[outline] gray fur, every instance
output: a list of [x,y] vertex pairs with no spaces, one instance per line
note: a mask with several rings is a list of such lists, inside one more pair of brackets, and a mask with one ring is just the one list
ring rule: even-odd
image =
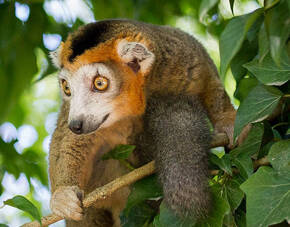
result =
[[163,187],[165,203],[177,214],[182,217],[197,218],[204,218],[208,212],[210,207],[210,195],[208,191],[208,154],[211,138],[206,113],[196,97],[173,96],[153,96],[148,102],[144,119],[144,134],[140,135],[138,143],[141,147],[139,148],[145,156],[150,157],[153,153],[156,163],[159,179]]

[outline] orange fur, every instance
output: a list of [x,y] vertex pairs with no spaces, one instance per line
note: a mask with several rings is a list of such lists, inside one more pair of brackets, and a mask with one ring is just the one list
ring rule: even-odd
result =
[[149,42],[144,39],[140,33],[136,36],[129,36],[125,37],[119,36],[116,38],[107,41],[87,50],[82,54],[76,57],[72,64],[68,59],[72,52],[71,47],[71,35],[63,45],[61,53],[61,63],[64,67],[73,72],[77,70],[80,67],[85,64],[89,64],[99,62],[105,62],[110,60],[114,61],[118,63],[122,62],[117,52],[117,46],[119,42],[123,39],[125,39],[129,42],[139,42],[146,46],[151,46]]
[[114,101],[115,110],[117,111],[118,115],[127,116],[134,116],[143,114],[145,110],[146,100],[145,101],[144,86],[145,80],[143,75],[141,73],[135,74],[129,67],[125,67],[123,63],[122,63],[118,66],[123,69],[122,70],[124,77],[124,84],[122,90],[120,94]]
[[[82,55],[76,57],[76,59],[71,63],[68,59],[71,53],[71,38],[69,37],[67,41],[63,44],[63,48],[61,52],[61,57],[62,65],[67,69],[74,72],[83,65],[92,63],[113,61],[117,66],[119,72],[122,72],[123,80],[124,84],[123,85],[121,94],[114,101],[114,105],[118,115],[127,116],[134,116],[143,114],[145,110],[145,105],[144,82],[144,78],[145,74],[138,72],[137,74],[133,72],[131,68],[127,64],[123,63],[117,52],[117,45],[123,38],[118,37],[118,38],[109,40],[104,43],[102,43],[95,47],[85,51]],[[144,45],[148,45],[149,42],[143,39],[140,33],[135,37],[130,36],[125,38],[128,42],[140,42],[144,44]]]

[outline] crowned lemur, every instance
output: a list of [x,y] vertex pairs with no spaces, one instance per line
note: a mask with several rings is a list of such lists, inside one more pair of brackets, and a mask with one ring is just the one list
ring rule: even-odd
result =
[[52,55],[53,62],[59,69],[59,81],[63,100],[57,124],[50,147],[49,162],[49,170],[52,194],[51,208],[54,213],[65,218],[68,226],[120,226],[119,216],[126,203],[131,188],[126,187],[119,190],[106,200],[97,202],[91,208],[82,208],[82,193],[86,194],[124,174],[129,171],[117,160],[101,160],[103,155],[119,144],[137,144],[136,150],[129,159],[137,167],[152,159],[156,159],[157,173],[164,192],[164,200],[168,207],[181,217],[204,218],[210,209],[210,194],[208,190],[208,162],[207,157],[211,138],[207,116],[217,132],[225,132],[229,138],[233,138],[233,126],[236,113],[219,79],[216,67],[200,43],[194,38],[178,29],[166,26],[160,26],[129,20],[106,20],[83,26],[69,36]]

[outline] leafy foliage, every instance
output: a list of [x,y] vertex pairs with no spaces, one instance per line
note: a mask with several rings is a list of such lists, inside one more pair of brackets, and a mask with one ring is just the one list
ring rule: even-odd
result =
[[4,204],[7,205],[17,208],[24,211],[28,213],[34,218],[41,223],[41,220],[40,215],[36,207],[28,200],[25,197],[21,196],[16,196],[11,199],[4,201]]
[[[212,212],[206,220],[181,220],[170,211],[162,201],[162,191],[156,176],[147,177],[134,184],[126,207],[121,216],[123,226],[183,226],[209,226],[213,227],[230,226],[266,226],[290,220],[290,177],[289,173],[290,135],[290,62],[289,58],[290,52],[290,5],[289,0],[256,0],[254,9],[245,13],[241,10],[249,3],[254,4],[254,0],[233,0],[225,1],[215,0],[193,1],[187,0],[135,1],[99,0],[95,1],[83,0],[97,20],[116,17],[131,18],[157,24],[178,25],[189,21],[194,24],[194,34],[219,40],[220,54],[220,75],[226,86],[232,73],[236,85],[233,100],[239,106],[235,123],[235,138],[247,124],[252,124],[252,128],[247,139],[243,145],[220,156],[210,153],[211,166],[215,174],[209,182],[213,196],[213,205]],[[58,34],[64,39],[68,33],[84,23],[80,18],[60,20],[48,13],[43,6],[50,1],[0,1],[0,18],[2,22],[0,26],[0,115],[0,123],[10,120],[16,127],[28,122],[35,126],[39,134],[39,139],[36,144],[18,153],[15,149],[15,140],[10,143],[0,140],[0,182],[6,173],[14,174],[16,180],[23,172],[30,183],[32,178],[38,179],[43,185],[47,185],[46,155],[42,150],[42,140],[47,135],[43,125],[36,124],[33,113],[34,109],[29,91],[54,71],[47,58],[48,50],[43,41],[45,34]],[[103,157],[103,159],[118,159],[130,169],[134,168],[126,160],[134,150],[134,146],[120,145]],[[30,213],[37,221],[40,217],[38,212],[24,197],[16,196],[7,203]],[[26,21],[20,20],[15,13],[17,3],[24,4],[29,7],[29,15]],[[0,195],[5,190],[0,184]],[[40,116],[37,121],[45,121]],[[56,109],[51,108],[47,113]],[[218,59],[213,59],[218,63]]]
[[[287,52],[287,41],[285,37],[289,37],[289,28],[287,28],[290,18],[290,9],[286,1],[281,0],[272,4],[268,2],[266,6],[245,15],[234,17],[229,21],[220,36],[221,72],[221,77],[225,78],[227,70],[230,66],[237,83],[236,98],[240,100],[235,126],[235,136],[236,138],[247,124],[252,123],[252,128],[246,141],[239,147],[225,154],[221,158],[211,153],[210,158],[212,165],[219,169],[219,174],[214,177],[210,183],[212,189],[214,212],[203,222],[181,220],[166,208],[166,204],[161,203],[160,210],[152,221],[152,217],[148,218],[146,222],[154,226],[255,226],[266,226],[282,222],[290,219],[289,206],[290,202],[289,173],[289,163],[290,145],[288,132],[290,127],[289,108],[289,94],[290,90],[289,83],[289,57],[290,51]],[[206,1],[201,4],[200,12],[200,19],[204,24],[206,15],[215,5],[218,1]],[[260,163],[258,158],[270,161],[271,166],[261,167],[255,164],[255,160],[261,165],[269,165],[268,162]],[[207,2],[208,8],[203,8]]]

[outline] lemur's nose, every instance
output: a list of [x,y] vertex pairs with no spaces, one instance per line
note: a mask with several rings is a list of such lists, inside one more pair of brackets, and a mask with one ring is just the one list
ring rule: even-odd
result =
[[82,131],[83,121],[81,120],[73,120],[69,123],[69,127],[71,131],[77,134],[81,134],[83,130]]

